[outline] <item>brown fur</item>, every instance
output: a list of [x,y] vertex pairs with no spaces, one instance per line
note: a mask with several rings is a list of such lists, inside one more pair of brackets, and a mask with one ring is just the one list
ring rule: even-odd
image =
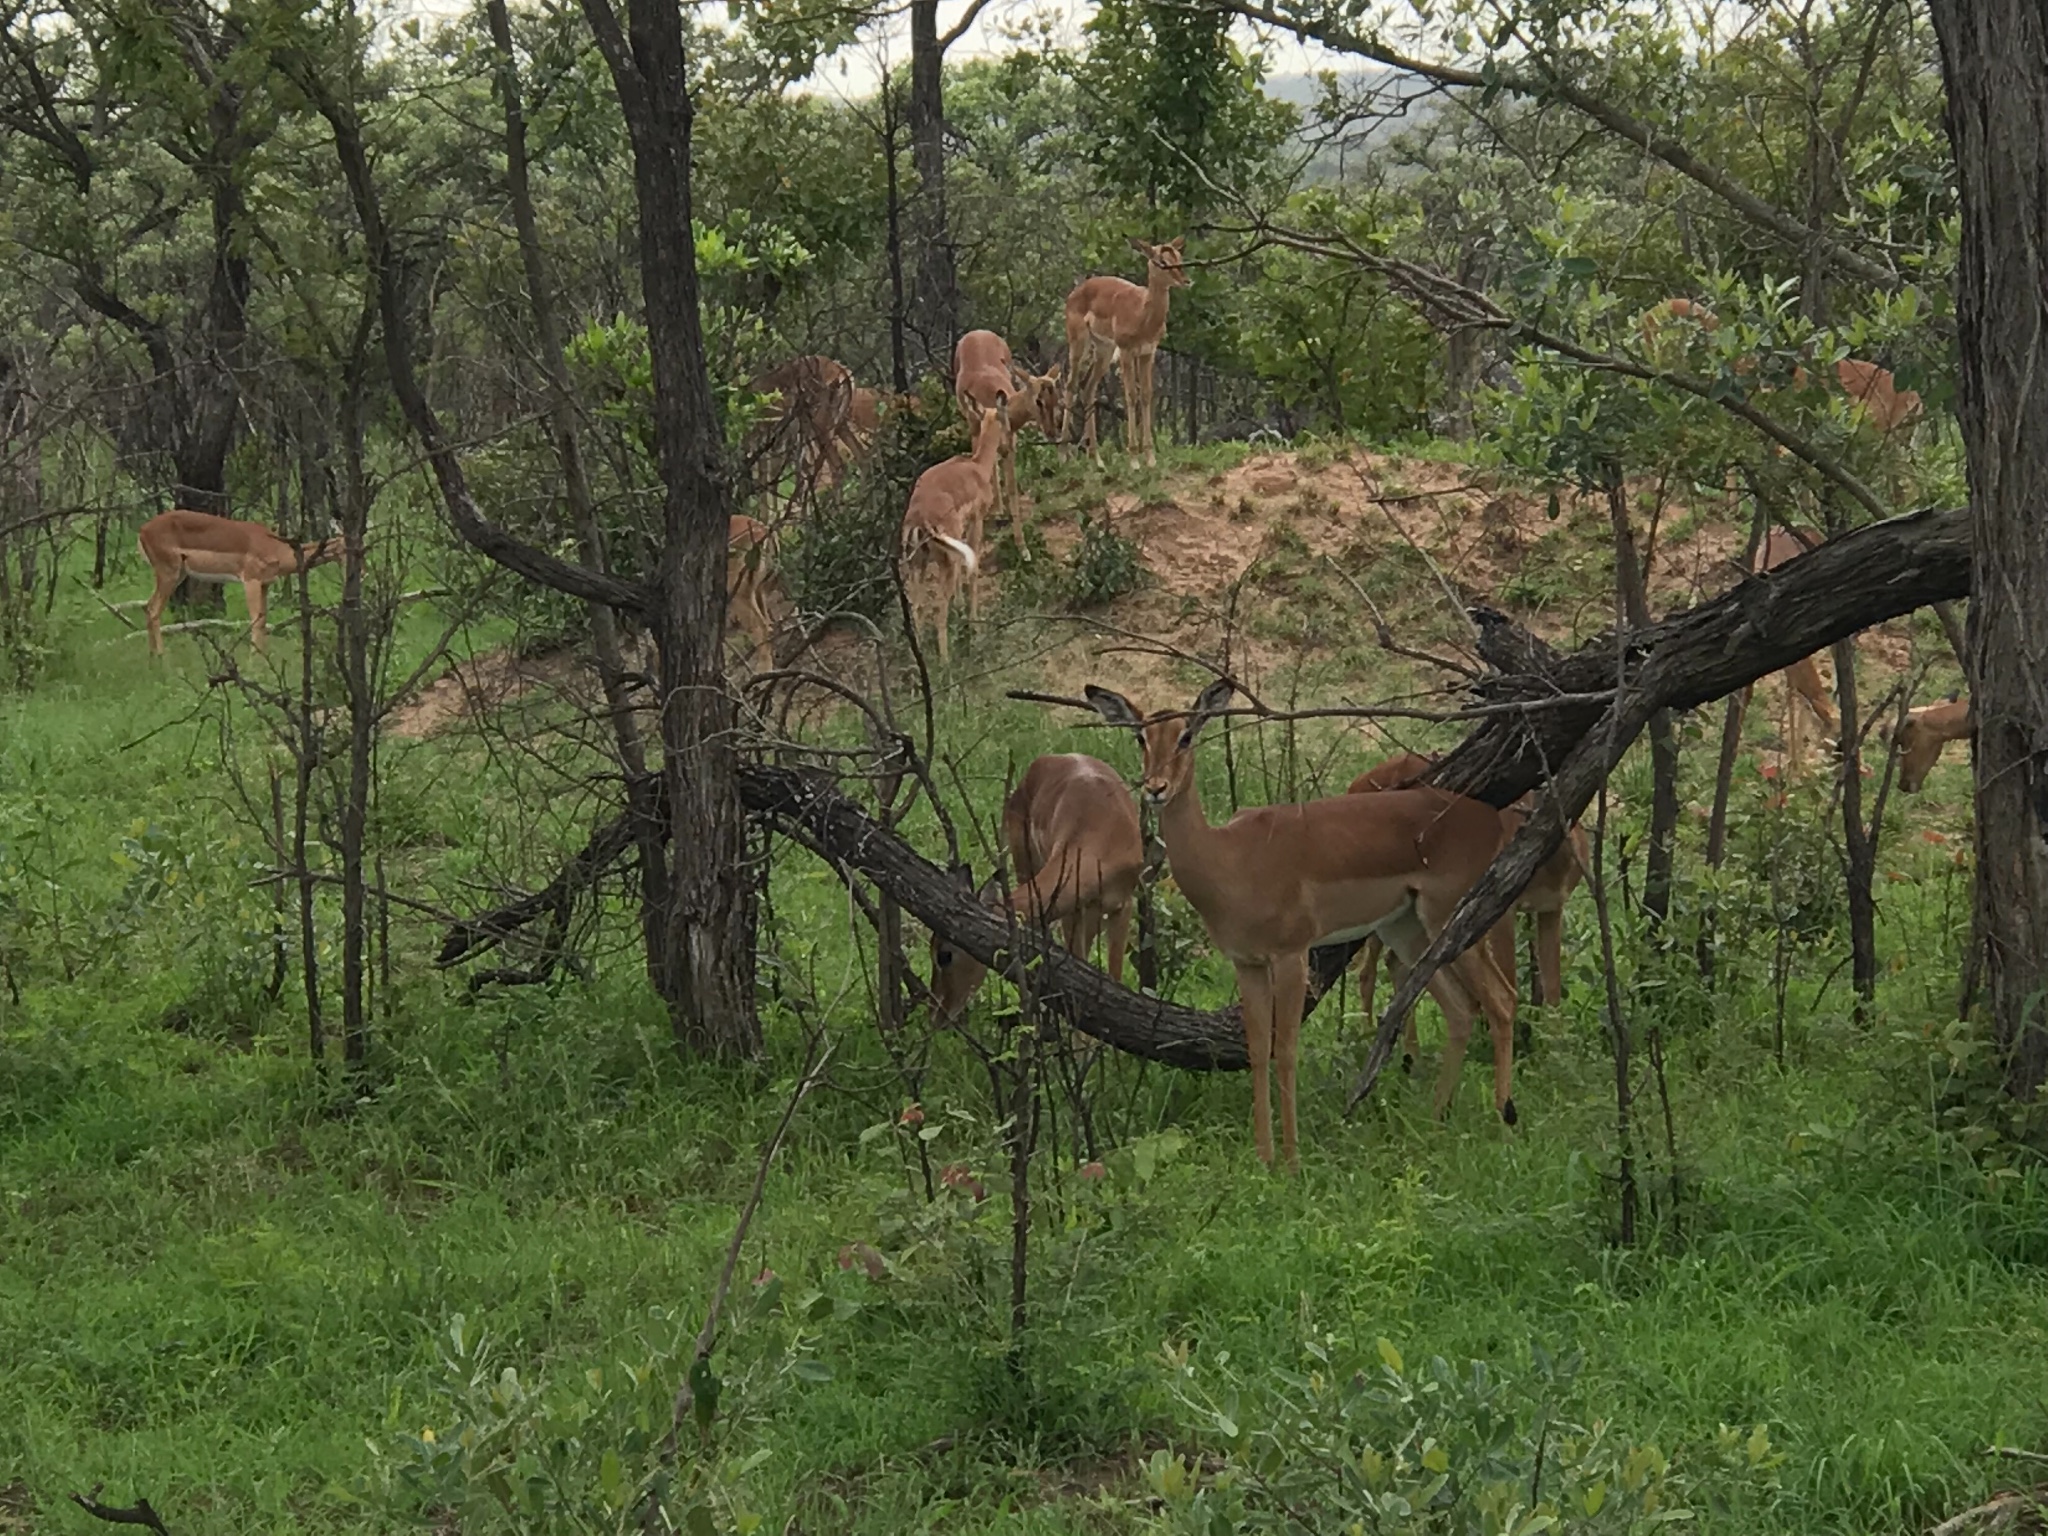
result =
[[1057,364],[1045,375],[1032,375],[1019,367],[1006,340],[990,330],[973,330],[960,337],[954,359],[954,397],[964,419],[972,426],[999,397],[1008,396],[1012,429],[1001,446],[997,506],[1009,514],[1013,536],[1021,556],[1030,559],[1024,536],[1024,517],[1016,480],[1015,437],[1025,426],[1035,427],[1048,441],[1059,442],[1063,430],[1064,404],[1060,387],[1061,367]]
[[923,620],[935,624],[940,663],[949,661],[949,621],[951,604],[963,580],[967,586],[970,629],[978,618],[978,572],[984,518],[994,499],[998,449],[1008,432],[1007,401],[999,396],[995,406],[983,412],[972,455],[958,455],[926,470],[914,486],[902,524],[900,557],[914,615],[924,606]]
[[155,655],[163,654],[161,615],[175,588],[185,576],[212,582],[238,581],[243,585],[249,613],[252,643],[259,652],[267,648],[267,586],[280,578],[342,558],[346,542],[339,537],[302,545],[283,540],[262,525],[175,508],[148,520],[138,532],[138,545],[153,570],[155,585],[145,609],[150,648]]
[[[1110,765],[1082,754],[1037,757],[1005,801],[1002,827],[1013,879],[1008,905],[1023,925],[1037,928],[1058,920],[1068,952],[1087,959],[1097,935],[1107,930],[1109,976],[1121,984],[1134,893],[1143,866],[1143,845],[1135,803],[1121,776]],[[951,1021],[963,1011],[986,975],[986,966],[936,933],[932,937],[932,1004],[935,1017]],[[981,893],[990,906],[1003,909],[1002,887],[993,883]]]
[[[1194,777],[1194,743],[1203,723],[1226,705],[1233,686],[1212,683],[1187,711],[1147,716],[1121,695],[1091,685],[1086,696],[1104,719],[1134,728],[1144,751],[1142,796],[1159,808],[1159,827],[1176,882],[1200,915],[1211,941],[1235,966],[1252,1070],[1255,1143],[1262,1161],[1273,1161],[1268,1068],[1277,1065],[1283,1156],[1296,1166],[1295,1094],[1299,1031],[1306,998],[1308,950],[1339,935],[1370,928],[1412,964],[1446,923],[1458,902],[1490,865],[1502,842],[1499,814],[1477,801],[1422,787],[1247,809],[1221,827],[1207,823]],[[1516,1119],[1511,1090],[1515,989],[1503,966],[1512,966],[1512,923],[1504,920],[1478,945],[1432,975],[1430,988],[1448,1020],[1448,1041],[1435,1097],[1439,1115],[1448,1108],[1476,1016],[1484,1011],[1494,1039],[1496,1108],[1510,1124]]]
[[1099,465],[1101,460],[1096,430],[1098,389],[1112,363],[1118,368],[1124,392],[1126,448],[1134,459],[1141,454],[1148,467],[1156,463],[1152,429],[1155,356],[1165,331],[1171,289],[1189,284],[1183,265],[1184,236],[1154,246],[1133,238],[1131,245],[1147,260],[1147,279],[1143,287],[1116,276],[1092,276],[1074,287],[1065,304],[1065,326],[1068,345],[1067,380],[1070,393],[1067,420],[1068,436],[1080,407],[1086,406],[1086,446]]

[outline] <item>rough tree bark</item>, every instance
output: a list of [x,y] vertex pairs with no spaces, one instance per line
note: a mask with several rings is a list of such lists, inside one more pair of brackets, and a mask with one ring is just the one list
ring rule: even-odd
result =
[[706,367],[692,224],[691,149],[694,110],[688,88],[683,18],[678,0],[629,0],[626,36],[608,0],[583,0],[583,9],[612,75],[632,144],[639,218],[641,278],[652,361],[655,447],[664,485],[664,550],[650,614],[657,658],[664,779],[672,823],[690,831],[669,841],[667,925],[654,979],[685,1049],[720,1055],[757,1053],[762,1043],[754,990],[756,902],[737,776],[734,701],[724,682],[725,562],[731,500],[719,420]]
[[[1558,661],[1548,677],[1490,678],[1488,691],[1530,705],[1488,717],[1438,769],[1434,780],[1503,807],[1540,783],[1545,762],[1565,765],[1548,802],[1564,808],[1564,821],[1553,821],[1542,806],[1454,919],[1453,927],[1476,935],[1491,927],[1554,848],[1606,773],[1606,748],[1617,758],[1658,707],[1689,708],[1731,692],[1853,632],[1934,601],[1966,594],[1969,563],[1967,511],[1920,513],[1864,528],[1701,607],[1627,636],[1628,691],[1611,699],[1617,648],[1609,635]],[[1025,933],[1012,952],[1012,924],[980,904],[956,879],[880,827],[824,776],[747,763],[738,772],[746,807],[846,875],[869,880],[923,922],[1013,980],[1027,981],[1041,1005],[1063,1014],[1084,1032],[1133,1054],[1187,1069],[1240,1070],[1248,1064],[1238,1011],[1202,1012],[1126,990],[1092,967]],[[451,927],[438,962],[447,965],[477,955],[536,919],[557,914],[631,846],[623,816],[600,830],[547,890]],[[1358,946],[1346,943],[1313,951],[1310,1006],[1338,981]]]
[[919,188],[911,207],[916,269],[909,328],[916,338],[925,370],[949,371],[951,350],[961,329],[962,302],[946,204],[943,85],[944,58],[947,48],[962,35],[987,0],[972,0],[964,17],[945,35],[938,31],[939,0],[910,0],[911,68],[906,120]]
[[[1390,1054],[1402,1019],[1438,966],[1468,948],[1500,920],[1658,708],[1687,709],[1729,693],[1859,630],[1914,609],[1968,593],[1970,511],[1927,511],[1871,524],[1740,585],[1720,599],[1629,637],[1625,683],[1609,697],[1531,714],[1522,728],[1481,727],[1430,775],[1431,783],[1503,806],[1542,782],[1544,791],[1523,827],[1397,988],[1383,1015],[1353,1102],[1369,1091]],[[1595,694],[1613,676],[1611,642],[1594,642],[1561,662],[1547,677],[1486,679],[1480,692],[1507,700]]]
[[2048,487],[2048,396],[2040,387],[2039,341],[2048,326],[2048,16],[2034,0],[1934,0],[1930,8],[1941,51],[1962,227],[1956,286],[1960,359],[1958,404],[1972,492],[1974,592],[1968,618],[1969,676],[1977,726],[1975,752],[1978,885],[1995,1034],[2006,1054],[2006,1087],[2016,1096],[2032,1096],[2048,1076],[2048,738],[2048,520],[2042,513]]

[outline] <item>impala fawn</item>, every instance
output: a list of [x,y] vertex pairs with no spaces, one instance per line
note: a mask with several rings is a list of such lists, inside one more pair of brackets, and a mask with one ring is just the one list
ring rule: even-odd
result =
[[926,470],[915,483],[902,523],[900,550],[901,569],[915,620],[935,623],[939,661],[948,662],[950,605],[963,582],[967,585],[970,631],[978,616],[978,578],[983,521],[995,494],[998,455],[1010,430],[1007,397],[999,393],[993,406],[982,412],[972,455],[958,455]]

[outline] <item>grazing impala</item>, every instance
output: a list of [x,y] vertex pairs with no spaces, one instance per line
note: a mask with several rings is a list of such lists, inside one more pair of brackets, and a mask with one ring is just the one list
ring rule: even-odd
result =
[[[1106,720],[1135,730],[1143,752],[1142,795],[1159,810],[1159,828],[1176,883],[1200,914],[1209,937],[1235,968],[1252,1071],[1255,1144],[1263,1162],[1274,1158],[1267,1067],[1277,1060],[1283,1155],[1296,1167],[1296,1066],[1311,947],[1375,934],[1411,964],[1442,929],[1465,892],[1485,873],[1501,846],[1500,814],[1480,802],[1423,787],[1244,810],[1221,828],[1207,822],[1195,778],[1194,744],[1204,723],[1225,707],[1234,686],[1221,680],[1205,688],[1188,710],[1147,716],[1120,694],[1090,685],[1086,698]],[[1496,1108],[1510,1125],[1517,1118],[1511,1094],[1515,991],[1506,969],[1512,966],[1512,923],[1504,920],[1484,941],[1437,972],[1428,985],[1448,1020],[1448,1041],[1435,1097],[1439,1115],[1449,1106],[1477,1012],[1485,1012],[1494,1039]]]
[[155,655],[164,653],[160,615],[182,578],[212,583],[241,582],[247,600],[252,642],[258,651],[267,649],[266,586],[284,577],[342,558],[346,540],[338,537],[304,545],[286,541],[259,524],[175,508],[146,521],[138,532],[138,543],[154,574],[155,586],[145,608],[150,648]]
[[[1107,931],[1109,976],[1121,983],[1133,901],[1145,854],[1135,804],[1125,782],[1112,766],[1084,754],[1045,755],[1034,760],[1004,803],[1002,829],[1014,884],[1005,907],[1001,886],[992,880],[979,894],[987,905],[1012,912],[1026,926],[1041,927],[1058,920],[1068,952],[1086,959],[1098,935]],[[947,1021],[960,1015],[985,976],[987,967],[935,932],[932,939],[932,998],[935,1017]]]
[[1956,740],[1968,740],[1975,726],[1970,701],[1958,695],[1939,703],[1911,710],[1896,732],[1895,741],[1901,757],[1899,785],[1903,793],[1917,793],[1940,757],[1946,743]]
[[[1590,862],[1590,846],[1582,829],[1574,822],[1558,851],[1536,872],[1515,903],[1515,912],[1528,912],[1534,920],[1537,954],[1534,998],[1539,1006],[1562,1001],[1562,912]],[[1412,786],[1438,762],[1435,758],[1403,752],[1358,775],[1346,792],[1360,794]],[[1360,953],[1361,1005],[1368,1018],[1373,1017],[1378,967],[1383,947],[1376,938],[1368,938]],[[1533,793],[1501,813],[1503,844],[1520,831],[1534,800]],[[1413,1013],[1404,1022],[1404,1067],[1415,1059],[1417,1048]],[[1399,957],[1389,956],[1389,970],[1398,978]]]
[[751,639],[751,667],[756,673],[767,671],[773,665],[772,624],[765,600],[766,590],[773,579],[773,533],[767,525],[747,514],[730,515],[726,580],[729,622],[737,624]]
[[1018,367],[1007,341],[990,330],[973,330],[959,338],[954,359],[955,400],[970,426],[979,421],[981,413],[1007,394],[1013,431],[1001,445],[997,506],[1008,511],[1013,535],[1021,557],[1030,559],[1024,536],[1024,518],[1016,480],[1015,433],[1026,426],[1035,426],[1048,441],[1059,442],[1063,429],[1063,405],[1059,383],[1062,369],[1057,364],[1045,375],[1032,375]]
[[843,364],[822,355],[804,355],[790,359],[751,380],[748,387],[752,394],[776,397],[776,404],[765,409],[749,434],[745,455],[755,468],[756,481],[765,489],[774,487],[785,473],[794,473],[796,497],[806,499],[821,486],[836,481],[854,440],[851,419],[855,391],[851,374]]
[[1096,431],[1098,390],[1112,362],[1119,370],[1124,393],[1126,450],[1136,459],[1141,452],[1148,467],[1156,463],[1153,439],[1154,361],[1165,331],[1171,289],[1190,283],[1183,266],[1184,236],[1155,245],[1133,238],[1130,244],[1147,260],[1147,277],[1143,287],[1116,276],[1092,276],[1073,288],[1065,304],[1065,325],[1068,344],[1067,380],[1071,396],[1067,416],[1068,438],[1079,405],[1086,403],[1086,445],[1098,464],[1102,461]]
[[914,486],[901,527],[900,558],[905,585],[910,591],[913,614],[924,608],[923,619],[936,625],[938,655],[942,664],[949,660],[949,618],[952,601],[963,582],[967,585],[970,629],[978,617],[978,572],[984,518],[994,496],[998,451],[1010,431],[1006,397],[999,394],[993,406],[982,413],[972,455],[958,455],[924,471]]

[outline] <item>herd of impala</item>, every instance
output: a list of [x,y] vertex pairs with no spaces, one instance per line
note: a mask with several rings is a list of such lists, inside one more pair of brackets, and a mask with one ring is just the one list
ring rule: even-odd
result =
[[[1138,797],[1153,809],[1175,881],[1234,970],[1253,1073],[1254,1140],[1261,1160],[1274,1161],[1269,1075],[1277,1075],[1283,1158],[1297,1164],[1296,1077],[1312,947],[1362,938],[1362,997],[1370,1014],[1382,953],[1394,971],[1415,962],[1528,814],[1526,801],[1503,811],[1424,784],[1436,760],[1405,752],[1361,773],[1343,796],[1246,809],[1220,827],[1208,821],[1195,775],[1195,744],[1205,724],[1226,710],[1234,686],[1214,681],[1184,710],[1149,713],[1118,692],[1090,685],[1086,699],[1105,721],[1134,731],[1142,764]],[[1153,371],[1173,289],[1188,284],[1181,239],[1131,243],[1147,262],[1145,283],[1098,275],[1076,285],[1065,302],[1066,364],[1034,375],[991,330],[968,331],[954,349],[953,399],[972,432],[972,450],[928,468],[915,483],[904,513],[898,553],[917,624],[931,628],[945,663],[951,607],[964,585],[970,626],[975,622],[987,516],[1007,515],[1020,559],[1029,560],[1015,466],[1016,435],[1027,426],[1064,448],[1085,414],[1084,444],[1100,464],[1096,396],[1112,366],[1122,380],[1126,450],[1153,465]],[[977,893],[984,903],[1036,928],[1058,924],[1067,949],[1085,958],[1106,934],[1110,977],[1120,983],[1145,851],[1137,809],[1119,771],[1093,756],[1057,753],[1033,760],[1002,808],[1002,833],[1013,885],[993,878]],[[800,356],[754,379],[753,390],[771,402],[749,445],[766,485],[793,477],[799,496],[837,478],[873,441],[890,397],[856,386],[849,370],[829,357]],[[266,645],[265,590],[275,580],[342,557],[343,540],[291,544],[257,524],[175,509],[146,522],[138,539],[156,581],[146,609],[151,650],[162,654],[161,610],[184,577],[244,585],[255,647]],[[1510,1125],[1517,997],[1513,914],[1429,981],[1448,1026],[1434,1106],[1447,1110],[1475,1023],[1484,1015],[1494,1047],[1494,1107]],[[730,518],[727,577],[730,617],[749,637],[756,671],[772,666],[772,529],[744,513]],[[1562,998],[1562,913],[1589,860],[1584,833],[1576,826],[1517,902],[1535,920],[1537,1004]],[[1970,703],[1958,697],[1909,712],[1896,734],[1902,789],[1918,791],[1946,743],[1971,734]],[[1919,416],[1922,400],[1873,363],[1844,358],[1834,372],[1857,414],[1887,435]],[[934,932],[929,993],[936,1018],[958,1017],[988,968]],[[1812,657],[1789,667],[1789,757],[1800,759],[1800,704],[1832,735],[1837,717]],[[1657,357],[1676,328],[1716,329],[1711,310],[1682,297],[1657,304],[1637,319],[1646,354]],[[1814,547],[1810,535],[1773,529],[1749,569],[1764,574]],[[1416,1054],[1413,1018],[1406,1021],[1405,1061]]]

